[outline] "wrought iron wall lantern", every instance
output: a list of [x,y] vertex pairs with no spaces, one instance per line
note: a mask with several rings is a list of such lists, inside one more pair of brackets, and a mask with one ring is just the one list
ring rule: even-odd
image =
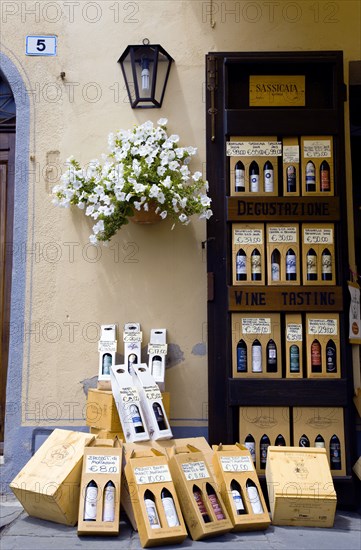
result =
[[119,59],[125,82],[129,98],[132,108],[161,108],[166,87],[173,58],[166,52],[162,46],[150,44],[148,39],[144,39],[142,45],[131,45],[127,47]]

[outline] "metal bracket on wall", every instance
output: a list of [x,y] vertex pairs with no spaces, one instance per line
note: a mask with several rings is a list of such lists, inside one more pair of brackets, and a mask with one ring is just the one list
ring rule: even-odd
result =
[[217,62],[215,56],[207,56],[207,88],[210,93],[210,108],[208,109],[208,113],[211,117],[211,141],[214,142],[215,140],[215,126],[216,116],[218,111],[215,107],[215,92],[217,88]]

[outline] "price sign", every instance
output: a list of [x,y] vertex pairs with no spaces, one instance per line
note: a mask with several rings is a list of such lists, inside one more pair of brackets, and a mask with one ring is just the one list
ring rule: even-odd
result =
[[143,387],[143,389],[148,400],[157,400],[162,399],[161,393],[158,385],[153,385],[155,386],[151,386]]
[[313,335],[329,335],[336,336],[338,333],[338,326],[337,319],[308,319],[308,334]]
[[331,153],[331,140],[305,140],[303,144],[304,158],[331,158],[332,154]]
[[261,229],[234,229],[234,236],[233,240],[235,245],[258,244],[263,244],[263,237]]
[[123,341],[126,343],[138,342],[142,342],[142,333],[141,331],[137,332],[130,332],[124,331],[123,334]]
[[299,162],[299,146],[297,145],[291,145],[289,146],[284,146],[283,149],[283,163],[289,163],[298,164]]
[[249,456],[229,456],[231,457],[222,456],[220,459],[223,471],[228,472],[247,472],[254,471],[254,467],[252,462]]
[[57,46],[57,37],[48,35],[46,36],[38,36],[30,35],[26,37],[26,55],[33,56],[56,56]]
[[149,343],[148,346],[148,354],[151,355],[166,355],[167,353],[167,344],[153,344]]
[[242,334],[271,334],[271,318],[242,318]]
[[307,244],[333,244],[333,228],[304,228],[304,242]]
[[117,349],[117,342],[115,341],[104,341],[100,340],[98,343],[98,351],[101,352],[115,352]]
[[165,463],[164,465],[158,465],[139,467],[134,468],[134,474],[137,484],[142,484],[163,483],[172,481],[170,472],[168,467]]
[[268,236],[269,242],[274,243],[297,243],[297,228],[293,226],[294,227],[268,227]]
[[119,456],[107,455],[86,455],[86,465],[85,469],[86,473],[115,474],[120,474],[120,465]]
[[140,401],[139,395],[137,389],[134,387],[125,387],[120,389],[120,395],[121,401],[125,404],[129,404]]
[[186,463],[182,464],[182,468],[185,476],[187,480],[193,480],[209,478],[209,473],[205,464],[202,460],[197,462]]
[[303,338],[302,331],[302,324],[293,323],[289,323],[287,326],[286,331],[286,338],[288,342],[293,342],[298,341],[296,342],[301,342]]
[[226,156],[242,156],[246,157],[249,156],[253,157],[258,156],[263,156],[267,157],[276,156],[282,156],[282,142],[278,141],[274,142],[240,142],[232,141],[226,143]]

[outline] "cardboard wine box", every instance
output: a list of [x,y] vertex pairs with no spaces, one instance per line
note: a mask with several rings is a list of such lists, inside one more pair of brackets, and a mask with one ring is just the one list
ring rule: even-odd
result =
[[184,518],[191,536],[193,540],[199,540],[229,532],[233,526],[212,474],[208,467],[203,453],[198,449],[190,445],[184,446],[173,446],[169,453],[169,466],[179,499]]
[[78,519],[80,484],[84,447],[94,439],[94,435],[86,433],[60,429],[55,429],[10,484],[11,489],[29,515],[58,523],[74,526]]
[[303,326],[301,314],[294,313],[296,314],[285,314],[285,342],[286,364],[286,378],[303,378]]
[[232,531],[265,530],[270,524],[270,518],[268,513],[266,504],[252,458],[248,449],[244,446],[238,443],[234,445],[223,445],[213,446],[214,453],[213,458],[213,464],[215,473],[215,477],[223,500],[234,527]]
[[310,447],[320,447],[324,446],[333,477],[346,475],[346,453],[344,431],[344,418],[343,409],[339,407],[293,407],[293,422],[294,444],[296,447],[302,444],[301,438],[305,435],[308,439]]
[[268,457],[266,471],[266,477],[272,521],[274,525],[282,525],[316,527],[332,527],[334,522],[337,500],[335,491],[328,463],[325,449],[315,448],[275,447],[271,446],[268,450]]
[[[278,157],[282,155],[282,147],[276,136],[256,137],[232,136],[227,144],[227,154],[230,158],[230,196],[278,196]],[[242,177],[244,182],[244,191],[236,191],[236,165],[239,161],[243,164],[244,174]],[[259,173],[258,178],[257,191],[253,191],[255,185],[251,180],[250,168],[253,161],[257,163]],[[265,165],[268,160],[272,165],[272,171],[266,169]]]
[[155,381],[158,385],[161,391],[164,392],[165,386],[165,368],[167,351],[166,334],[166,329],[151,329],[150,336],[150,341],[148,345],[148,353],[149,357],[148,362],[149,369]]
[[[288,407],[240,407],[239,412],[239,441],[247,447],[250,451],[258,474],[264,474],[265,469],[264,465],[268,457],[267,445],[278,445],[276,443],[278,436],[282,436],[284,440],[284,445],[291,445],[290,432],[290,411]],[[268,438],[269,444],[264,438],[262,441],[263,435]],[[247,439],[254,440],[248,442]]]
[[97,439],[84,449],[78,521],[77,535],[117,535],[119,531],[119,521],[121,486],[122,446],[119,439]]
[[340,337],[340,330],[339,315],[335,313],[329,313],[325,314],[320,313],[306,314],[306,339],[307,377],[312,378],[341,378],[340,349],[341,344]]
[[142,547],[147,547],[170,544],[181,543],[187,537],[187,533],[176,491],[172,479],[167,458],[163,453],[153,448],[140,451],[132,451],[125,464],[125,474],[128,485],[130,497]]
[[88,392],[86,410],[86,424],[90,427],[112,432],[122,432],[122,428],[114,397],[111,391],[105,390],[101,390],[93,388],[89,388]]
[[306,224],[302,224],[302,265],[303,263],[302,277],[304,285],[336,285],[336,271],[335,250],[334,237],[335,233],[334,228],[334,224]]
[[[333,140],[332,136],[301,136],[301,161],[302,183],[302,195],[308,196],[312,195],[317,196],[330,196],[334,195],[334,177],[333,154]],[[322,163],[327,163],[327,170],[321,170]],[[309,190],[310,184],[314,190]]]
[[116,324],[112,325],[101,325],[101,336],[98,345],[99,358],[98,381],[103,388],[107,385],[110,390],[110,367],[116,363],[117,340],[116,339]]
[[[282,357],[281,334],[281,326],[280,315],[275,313],[258,313],[232,313],[232,352],[233,378],[278,378],[282,377]],[[262,349],[259,349],[259,345],[254,346],[257,340]]]
[[299,142],[297,137],[283,137],[283,196],[298,196],[301,194],[300,177],[300,151]]
[[232,224],[232,263],[233,285],[265,285],[265,266],[266,262],[265,251],[264,228],[263,224],[237,224]]
[[301,280],[300,265],[300,253],[298,225],[292,224],[285,224],[278,223],[274,224],[266,224],[267,260],[267,285],[299,285]]

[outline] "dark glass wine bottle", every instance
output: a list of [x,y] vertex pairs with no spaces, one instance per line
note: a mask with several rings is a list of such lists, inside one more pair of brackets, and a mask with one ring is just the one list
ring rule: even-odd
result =
[[264,181],[264,190],[266,193],[270,192],[271,194],[274,190],[274,171],[272,163],[271,163],[268,159],[264,165],[263,171]]
[[331,188],[330,179],[330,167],[327,161],[323,160],[320,166],[320,191],[323,192],[330,192]]
[[266,349],[266,372],[271,373],[276,373],[277,371],[277,349],[276,344],[273,339],[270,339],[267,344]]
[[156,529],[161,528],[161,525],[158,514],[154,495],[148,488],[144,494],[144,501],[147,514],[150,525],[152,529]]
[[260,467],[261,469],[265,469],[266,465],[268,448],[270,444],[270,440],[268,436],[265,434],[261,437],[260,444]]
[[280,279],[280,254],[279,250],[276,248],[272,251],[271,258],[271,280],[274,281],[279,281]]
[[245,192],[245,171],[244,164],[239,160],[235,165],[235,192]]
[[262,364],[262,346],[259,340],[255,339],[252,344],[252,372],[258,373],[262,373],[263,369]]
[[335,433],[331,438],[330,441],[330,469],[333,470],[341,470],[341,450],[340,441],[338,437],[337,437]]
[[327,341],[326,348],[326,372],[329,373],[333,373],[337,372],[336,346],[334,341],[331,339]]
[[254,193],[252,192],[258,193],[259,191],[259,167],[256,161],[252,161],[249,168],[249,170],[250,192]]
[[288,166],[286,171],[287,185],[287,192],[290,193],[295,193],[297,189],[296,184],[296,170],[295,166],[291,165],[289,166]]
[[247,372],[248,368],[247,367],[247,346],[244,340],[240,339],[237,345],[237,372]]
[[290,372],[293,373],[299,373],[300,371],[300,360],[299,362],[300,354],[298,345],[294,344],[292,344],[289,349],[290,368]]
[[308,161],[306,165],[306,192],[315,192],[316,190],[316,179],[315,166],[313,162],[312,161]]
[[311,344],[311,369],[312,373],[321,373],[322,371],[322,362],[321,347],[320,342],[316,339],[315,338]]
[[252,252],[251,255],[251,279],[254,281],[260,281],[262,278],[262,264],[261,255],[258,249],[255,248]]
[[212,521],[211,520],[208,514],[208,512],[203,499],[203,495],[201,490],[200,489],[197,485],[193,485],[193,495],[198,506],[198,508],[201,514],[204,523],[208,523]]
[[325,248],[322,253],[321,258],[321,276],[322,280],[332,280],[332,257],[331,253],[329,249]]
[[308,437],[304,434],[300,437],[299,444],[299,446],[302,447],[310,447],[310,442]]
[[84,508],[83,517],[84,521],[96,521],[97,511],[98,491],[98,487],[97,483],[92,479],[87,485],[85,491],[84,504]]
[[285,439],[282,434],[279,434],[276,438],[275,442],[275,446],[286,446],[286,442]]
[[307,280],[317,280],[317,255],[314,249],[312,248],[311,247],[307,253]]
[[161,492],[161,500],[165,514],[167,522],[169,527],[174,527],[180,525],[180,524],[173,497],[171,493],[168,489],[164,487]]
[[236,280],[239,281],[246,280],[247,278],[247,259],[245,251],[243,249],[239,249],[236,255]]
[[167,425],[164,414],[162,408],[159,403],[155,402],[154,402],[152,406],[154,413],[156,421],[158,425],[159,430],[165,430],[167,429]]
[[231,480],[230,487],[234,505],[235,506],[236,514],[239,515],[247,514],[247,511],[244,504],[242,496],[242,491],[240,486],[238,482],[234,479]]
[[250,434],[248,434],[245,439],[244,443],[245,447],[249,450],[251,457],[255,465],[256,463],[256,448],[255,441],[254,437]]
[[314,446],[320,448],[325,448],[325,443],[324,438],[320,435],[322,434],[318,434],[315,439]]
[[293,249],[291,248],[287,250],[286,255],[286,280],[289,281],[294,281],[297,279],[296,262],[296,255]]
[[206,490],[208,497],[209,500],[217,520],[222,520],[226,519],[226,518],[219,500],[216,494],[216,492],[212,485],[210,483],[206,483]]

